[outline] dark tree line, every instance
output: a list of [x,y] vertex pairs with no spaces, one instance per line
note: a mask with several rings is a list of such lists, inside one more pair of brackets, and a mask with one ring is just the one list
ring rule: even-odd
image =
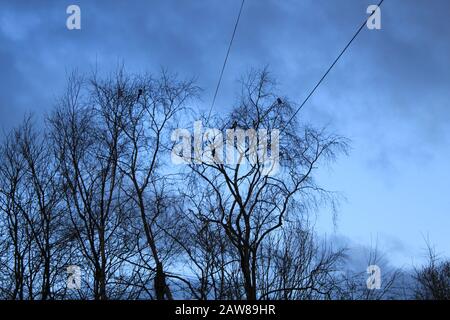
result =
[[[66,90],[44,123],[36,124],[32,117],[26,117],[21,125],[4,136],[0,152],[0,299],[169,299],[372,299],[383,298],[393,285],[395,274],[383,285],[383,291],[369,292],[361,275],[345,272],[346,251],[317,238],[309,217],[319,205],[335,202],[335,195],[316,183],[314,177],[317,169],[347,150],[347,141],[343,138],[294,121],[288,122],[296,106],[286,97],[280,98],[267,71],[253,72],[243,79],[240,98],[230,112],[204,121],[207,126],[223,130],[281,129],[277,174],[271,175],[261,161],[252,161],[252,141],[230,139],[237,158],[248,161],[233,163],[216,162],[216,136],[208,136],[199,146],[212,161],[199,162],[193,156],[189,165],[175,166],[170,162],[172,147],[171,132],[194,121],[193,109],[201,91],[192,81],[184,81],[164,72],[156,77],[149,75],[129,75],[121,70],[109,77],[70,75]],[[80,289],[67,288],[67,266],[80,266],[82,284]],[[424,288],[435,280],[434,272],[425,269],[420,276]],[[448,268],[443,264],[439,269],[443,275]],[[268,156],[257,152],[256,157]]]
[[420,268],[416,268],[414,276],[416,283],[414,290],[414,298],[424,300],[450,300],[450,260],[445,260],[439,257],[434,248],[433,248],[429,242],[427,246],[428,259],[426,265]]

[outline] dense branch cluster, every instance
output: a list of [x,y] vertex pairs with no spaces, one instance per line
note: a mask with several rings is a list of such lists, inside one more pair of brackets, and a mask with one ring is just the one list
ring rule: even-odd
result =
[[[293,113],[294,104],[276,94],[274,84],[265,70],[251,73],[243,80],[240,100],[229,113],[207,120],[207,125],[223,130],[231,127],[281,129],[279,152],[280,172],[275,175],[264,174],[259,162],[229,164],[212,162],[175,166],[169,160],[174,141],[170,139],[172,130],[193,120],[191,107],[198,97],[199,90],[192,81],[181,81],[165,72],[157,77],[146,75],[130,76],[121,71],[107,78],[70,76],[67,89],[44,124],[35,124],[30,116],[17,128],[3,138],[0,156],[0,299],[15,299],[292,299],[381,298],[391,284],[387,283],[382,294],[368,292],[363,281],[357,282],[358,276],[344,271],[346,258],[343,248],[336,248],[316,238],[309,215],[321,204],[335,202],[335,196],[317,184],[313,176],[320,165],[333,160],[348,147],[345,139],[295,122],[285,123]],[[79,266],[81,270],[81,289],[72,289],[67,286],[67,266]],[[246,150],[236,147],[244,158]]]

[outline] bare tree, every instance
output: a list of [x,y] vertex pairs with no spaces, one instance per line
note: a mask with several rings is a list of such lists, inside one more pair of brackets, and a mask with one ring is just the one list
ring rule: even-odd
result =
[[[177,238],[173,238],[184,252],[179,261],[184,267],[184,274],[178,275],[179,285],[184,294],[183,296],[187,299],[209,300],[210,299],[243,299],[242,288],[239,273],[239,260],[223,229],[216,224],[211,223],[201,215],[203,204],[208,194],[203,193],[201,198],[194,199],[184,191],[180,190],[186,201],[180,203],[177,211],[183,214],[183,217],[177,220],[176,228],[180,231]],[[188,180],[189,185],[193,186],[196,183]],[[191,189],[194,193],[195,190],[200,191],[196,189]],[[198,204],[195,200],[199,200]]]
[[44,300],[52,298],[52,293],[51,289],[54,278],[58,269],[58,261],[60,257],[59,245],[60,239],[57,231],[61,221],[61,213],[58,206],[61,200],[61,193],[59,189],[57,171],[57,165],[45,133],[38,134],[31,123],[31,118],[27,118],[22,126],[16,133],[21,154],[25,162],[25,170],[26,168],[25,181],[26,185],[31,187],[29,190],[33,199],[33,204],[31,210],[23,210],[23,216],[27,223],[38,251],[41,279],[40,298]]
[[166,247],[165,238],[158,237],[158,233],[165,234],[158,225],[167,209],[160,206],[164,203],[165,197],[161,190],[167,191],[165,179],[160,172],[163,165],[163,155],[168,153],[170,146],[167,139],[179,113],[186,109],[186,104],[196,95],[197,90],[192,81],[180,81],[163,71],[160,77],[155,79],[150,76],[136,77],[128,79],[119,74],[113,87],[110,83],[95,83],[96,91],[112,93],[119,92],[126,120],[122,121],[122,129],[125,136],[126,147],[119,161],[119,169],[126,178],[125,191],[130,200],[136,205],[145,239],[153,261],[153,266],[147,265],[154,274],[154,288],[155,298],[159,300],[174,298],[166,279],[167,275],[163,261],[162,247]]
[[60,245],[61,241],[59,231],[62,216],[60,208],[61,198],[61,192],[59,191],[56,162],[44,130],[36,131],[31,117],[26,117],[22,125],[14,130],[12,135],[7,137],[3,149],[4,159],[1,166],[3,210],[6,214],[6,228],[10,236],[11,245],[14,249],[14,268],[15,288],[11,294],[12,299],[53,299],[57,293],[55,283],[58,279],[64,250]]
[[[350,300],[387,300],[405,298],[409,298],[409,290],[407,286],[404,272],[400,269],[390,265],[384,254],[382,254],[377,245],[372,248],[363,248],[366,256],[366,262],[361,264],[349,259],[349,255],[351,255],[351,249],[346,248],[347,256],[341,269],[337,277],[337,284],[336,289],[333,294],[333,299]],[[380,268],[380,280],[379,287],[375,286],[369,288],[368,283],[371,273],[367,273],[372,269],[366,269],[371,266]]]
[[116,102],[105,103],[100,94],[91,91],[85,87],[86,83],[81,78],[71,77],[67,92],[50,118],[50,122],[53,128],[53,140],[59,162],[59,167],[66,204],[67,215],[71,225],[68,231],[69,238],[76,240],[85,262],[93,276],[94,283],[86,282],[95,299],[101,299],[116,298],[108,295],[107,286],[112,276],[119,267],[122,261],[119,257],[122,249],[120,239],[114,235],[119,232],[126,214],[123,209],[124,205],[121,201],[121,184],[123,179],[118,167],[118,159],[123,146],[121,124],[121,110]]
[[450,260],[442,260],[436,253],[435,249],[428,243],[427,245],[428,251],[428,260],[426,265],[420,268],[415,268],[415,276],[416,286],[414,289],[416,299],[425,300],[450,300]]
[[[53,129],[53,137],[58,157],[67,207],[73,228],[72,233],[79,243],[82,254],[90,267],[94,276],[93,292],[96,299],[108,299],[107,283],[123,286],[118,292],[138,297],[143,294],[150,298],[163,299],[173,299],[172,292],[167,282],[166,264],[176,255],[170,230],[171,202],[173,198],[167,176],[160,175],[164,165],[164,154],[170,150],[168,137],[171,129],[175,124],[178,113],[184,109],[191,98],[195,96],[197,89],[191,81],[179,81],[164,72],[156,79],[150,76],[127,76],[121,68],[114,76],[101,79],[95,74],[87,81],[74,77],[70,79],[67,93],[50,119]],[[131,272],[124,272],[125,264]],[[154,295],[148,290],[153,286]],[[153,283],[149,282],[149,276],[153,277]],[[121,269],[120,276],[115,275]]]
[[[215,126],[222,129],[231,128],[255,137],[254,132],[262,128],[272,133],[274,129],[283,130],[280,140],[279,153],[280,173],[276,175],[267,174],[267,165],[259,158],[267,155],[268,150],[262,150],[263,155],[256,153],[257,160],[251,158],[256,156],[252,151],[255,140],[238,139],[235,143],[235,136],[227,137],[227,144],[231,143],[239,159],[234,165],[218,161],[216,152],[220,152],[219,148],[214,147],[219,135],[208,137],[201,147],[210,145],[208,155],[211,161],[204,161],[198,164],[198,159],[193,158],[191,168],[194,176],[202,182],[205,193],[212,193],[197,214],[200,219],[220,226],[237,253],[246,299],[255,300],[260,295],[257,276],[259,252],[265,239],[282,227],[285,220],[289,219],[289,213],[305,212],[309,206],[313,206],[330,194],[315,184],[313,174],[320,160],[333,160],[335,155],[346,148],[346,141],[339,136],[328,135],[323,131],[318,131],[308,126],[300,130],[295,121],[288,122],[289,117],[293,114],[293,105],[286,99],[281,99],[273,92],[274,84],[266,70],[252,73],[243,82],[241,100],[229,117],[216,121]],[[274,157],[276,152],[273,148]]]
[[287,224],[277,233],[270,236],[265,242],[261,251],[259,277],[262,290],[260,299],[307,300],[331,299],[339,285],[338,276],[345,258],[344,249],[333,249],[325,240],[321,243],[315,238],[313,229],[308,225],[307,221],[298,220]]
[[17,139],[13,134],[9,134],[6,138],[1,150],[1,164],[0,179],[2,222],[2,259],[2,295],[8,299],[24,299],[26,295],[25,289],[26,263],[27,253],[31,244],[28,237],[25,226],[26,222],[22,215],[21,211],[23,200],[23,191],[22,184],[25,168],[25,164],[18,149]]

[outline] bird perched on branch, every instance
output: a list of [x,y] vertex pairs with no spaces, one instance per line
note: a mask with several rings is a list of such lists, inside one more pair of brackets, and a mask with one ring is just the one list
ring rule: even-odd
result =
[[282,102],[281,98],[277,98],[277,102],[279,105],[283,104],[283,100]]
[[233,126],[232,124],[231,129],[236,129],[237,127],[237,123],[236,119],[233,123]]
[[138,91],[137,101],[139,101],[140,96],[142,95],[143,91],[144,90],[140,89]]

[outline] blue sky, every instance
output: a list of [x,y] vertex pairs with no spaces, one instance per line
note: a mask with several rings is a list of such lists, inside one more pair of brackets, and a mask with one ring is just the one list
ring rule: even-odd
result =
[[[320,232],[345,238],[356,245],[370,245],[377,241],[380,247],[396,265],[403,265],[420,261],[427,236],[439,252],[450,256],[450,197],[446,196],[450,187],[449,148],[450,92],[450,27],[448,20],[450,2],[446,0],[385,0],[382,9],[382,29],[362,32],[299,115],[302,121],[327,128],[351,139],[351,153],[320,173],[319,180],[326,188],[341,192],[346,199],[339,207],[337,229],[333,226],[330,212],[324,208],[318,216],[317,227]],[[0,0],[0,126],[6,130],[19,123],[24,113],[32,111],[39,116],[50,110],[56,97],[62,93],[67,73],[74,69],[87,72],[97,65],[100,71],[113,71],[123,60],[128,70],[157,72],[161,66],[184,77],[195,76],[203,91],[202,99],[195,108],[208,108],[211,100],[241,0],[221,1],[217,0],[87,1],[12,1]],[[236,99],[239,77],[251,68],[260,68],[268,65],[282,93],[300,103],[366,17],[366,8],[377,0],[247,0],[244,9],[217,100],[215,112],[229,109]],[[81,9],[82,29],[77,31],[66,30],[66,7],[76,3]]]

